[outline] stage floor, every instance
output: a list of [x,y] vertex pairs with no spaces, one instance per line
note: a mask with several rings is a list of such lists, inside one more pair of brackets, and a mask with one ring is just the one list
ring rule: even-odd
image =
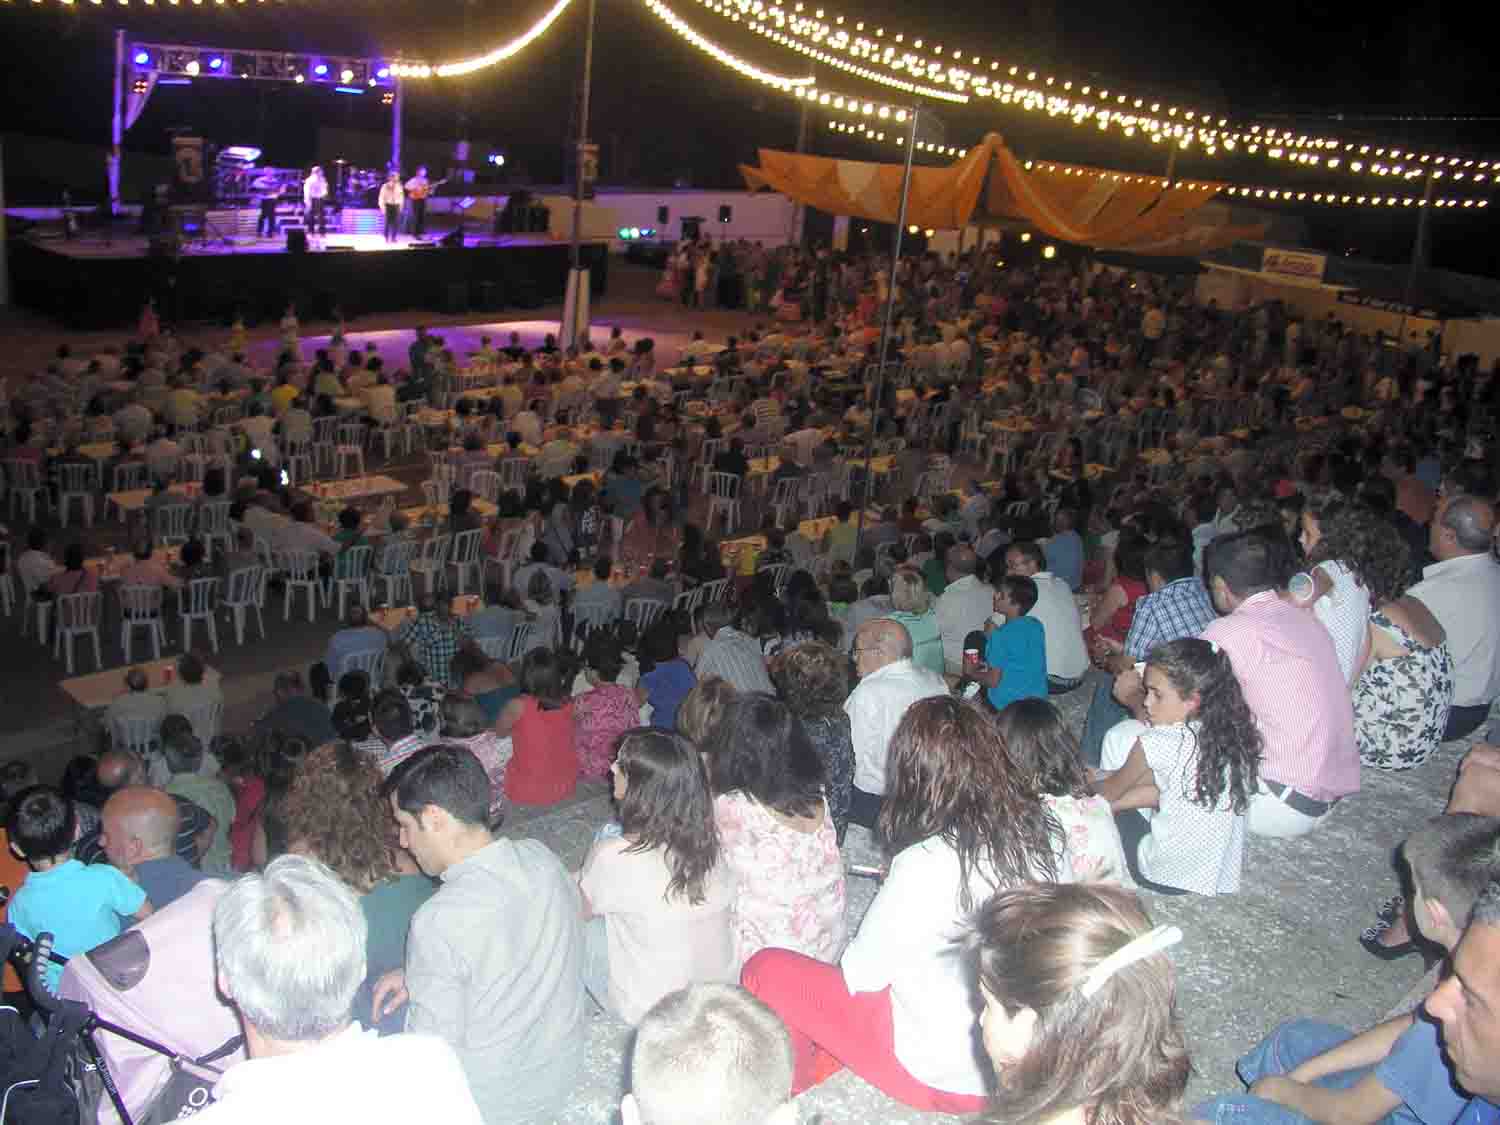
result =
[[[69,239],[53,238],[31,240],[41,249],[70,258],[97,260],[146,258],[150,247],[146,236],[134,235],[123,238],[103,239],[94,237]],[[433,232],[420,240],[404,234],[394,243],[388,243],[381,235],[359,234],[331,234],[324,236],[309,236],[308,253],[352,250],[363,253],[388,253],[415,249],[420,251],[434,247],[445,232]],[[186,241],[181,246],[182,256],[203,257],[287,253],[284,233],[270,238],[207,239]],[[560,244],[545,234],[483,235],[465,233],[463,248],[552,247]]]

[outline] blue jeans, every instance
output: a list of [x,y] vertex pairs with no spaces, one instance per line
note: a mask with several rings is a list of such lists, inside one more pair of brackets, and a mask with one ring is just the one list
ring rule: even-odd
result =
[[[1236,1069],[1247,1088],[1263,1077],[1284,1075],[1302,1063],[1352,1038],[1351,1033],[1341,1027],[1312,1020],[1298,1020],[1285,1023],[1239,1060]],[[1248,1093],[1216,1097],[1194,1107],[1190,1117],[1223,1125],[1308,1125],[1308,1118],[1279,1104]],[[1377,1068],[1368,1066],[1335,1073],[1316,1080],[1316,1085],[1329,1089],[1349,1089]],[[1422,1125],[1403,1103],[1382,1120],[1383,1125]]]
[[1097,769],[1100,764],[1104,737],[1111,728],[1121,721],[1130,717],[1130,712],[1113,698],[1113,678],[1105,673],[1097,683],[1087,716],[1081,747],[1082,756],[1086,765]]

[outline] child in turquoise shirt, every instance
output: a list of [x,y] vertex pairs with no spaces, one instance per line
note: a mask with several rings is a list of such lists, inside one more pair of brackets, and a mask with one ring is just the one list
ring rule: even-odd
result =
[[[109,865],[86,866],[73,857],[76,821],[72,801],[52,786],[35,786],[17,795],[7,826],[13,851],[29,865],[31,872],[10,901],[8,919],[22,935],[32,939],[44,931],[54,935],[54,951],[66,958],[82,954],[120,934],[125,923],[139,921],[154,911],[143,889]],[[53,964],[46,971],[48,987],[56,991],[63,967]]]

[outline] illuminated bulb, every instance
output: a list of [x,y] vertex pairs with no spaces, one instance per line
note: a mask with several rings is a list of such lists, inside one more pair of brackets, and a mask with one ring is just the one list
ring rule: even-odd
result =
[[[1030,232],[1022,232],[1020,236],[1020,241],[1023,243],[1029,242],[1032,236]],[[1028,162],[1027,167],[1031,167],[1030,162]]]
[[1050,245],[1043,247],[1042,254],[1043,258],[1048,259],[1053,259],[1056,255],[1056,250],[1055,246]]

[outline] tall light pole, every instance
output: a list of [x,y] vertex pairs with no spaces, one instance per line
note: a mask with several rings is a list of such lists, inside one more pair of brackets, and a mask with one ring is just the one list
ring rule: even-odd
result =
[[570,248],[570,269],[560,334],[563,348],[575,346],[582,335],[586,334],[590,320],[589,305],[589,271],[581,267],[581,236],[582,210],[585,193],[585,165],[594,161],[588,140],[592,64],[597,0],[589,0],[579,123],[575,157],[575,189]]
[[901,193],[894,239],[892,263],[878,352],[878,363],[864,451],[865,479],[856,525],[855,554],[857,558],[861,546],[866,512],[873,489],[874,475],[872,466],[874,438],[878,422],[885,378],[888,351],[894,318],[898,270],[906,227],[919,109],[913,105],[908,129]]

